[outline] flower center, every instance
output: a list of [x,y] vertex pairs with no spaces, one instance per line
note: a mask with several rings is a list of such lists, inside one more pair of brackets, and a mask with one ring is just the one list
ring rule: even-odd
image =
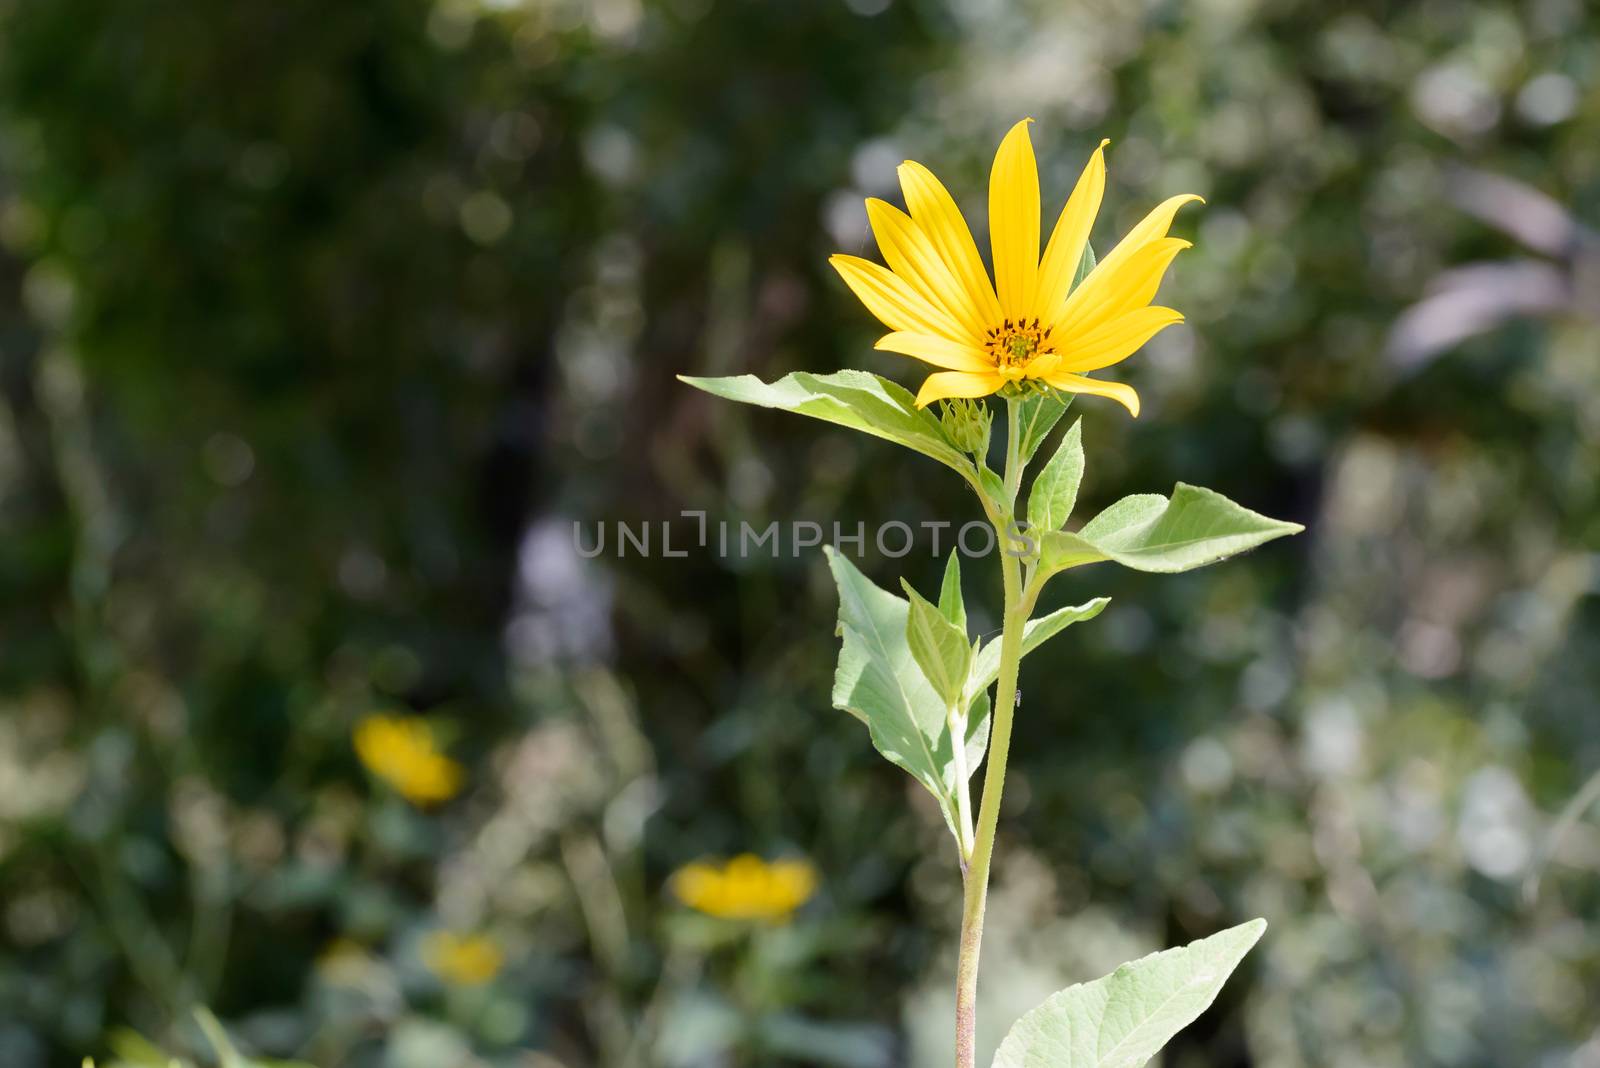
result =
[[986,334],[985,347],[1000,374],[1011,379],[1021,378],[1034,358],[1047,348],[1051,331],[1049,327],[1041,328],[1039,319],[1014,321],[1006,319],[1001,326],[989,329]]

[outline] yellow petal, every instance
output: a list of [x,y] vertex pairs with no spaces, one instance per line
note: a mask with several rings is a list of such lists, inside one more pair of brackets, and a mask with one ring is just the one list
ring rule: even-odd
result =
[[1047,377],[1046,381],[1052,386],[1066,391],[1108,397],[1122,403],[1134,418],[1139,415],[1140,405],[1138,394],[1129,386],[1122,383],[1094,379],[1072,373],[1059,373]]
[[[1124,242],[1136,246],[1165,236],[1178,209],[1191,202],[1203,202],[1203,198],[1197,194],[1182,194],[1169,198],[1154,209],[1125,236]],[[1115,253],[1114,249],[1106,258],[1110,260]]]
[[912,218],[933,243],[939,254],[965,289],[969,303],[976,310],[986,329],[998,323],[1001,317],[998,300],[971,233],[954,200],[941,182],[925,167],[913,161],[905,161],[898,170],[902,189]]
[[935,308],[915,292],[907,282],[880,265],[858,257],[836,254],[828,260],[870,312],[891,329],[942,335],[954,340],[966,340],[966,334],[948,315]]
[[1201,200],[1196,194],[1185,194],[1170,198],[1157,207],[1135,226],[1124,239],[1103,258],[1070,298],[1057,317],[1056,328],[1069,328],[1098,301],[1104,298],[1107,281],[1121,272],[1128,259],[1146,250],[1151,243],[1164,238],[1177,210],[1189,202]]
[[1023,378],[1045,379],[1062,367],[1063,359],[1058,353],[1041,353],[1031,358],[1026,365],[1023,372]]
[[1031,317],[1039,259],[1040,219],[1040,200],[1037,167],[1027,128],[1032,119],[1024,119],[1013,126],[1001,143],[992,168],[989,193],[989,222],[993,263],[1002,315],[1014,322]]
[[874,348],[911,356],[937,366],[959,371],[990,373],[994,370],[993,362],[985,358],[982,350],[970,345],[958,343],[937,335],[902,332],[896,332],[879,339]]
[[994,393],[1003,386],[1006,380],[996,373],[983,374],[952,371],[945,371],[930,375],[924,382],[916,398],[917,407],[924,407],[936,400],[955,397],[970,398],[985,396]]
[[1173,238],[1162,238],[1150,242],[1138,253],[1130,257],[1119,272],[1117,288],[1122,298],[1114,303],[1118,314],[1148,305],[1154,298],[1168,269],[1178,253],[1192,247],[1191,241]]
[[968,298],[966,289],[955,277],[932,242],[910,216],[882,200],[870,197],[866,203],[870,223],[884,258],[894,273],[906,281],[930,304],[946,314],[975,337],[981,337],[988,327]]
[[1091,371],[1115,364],[1131,355],[1161,330],[1183,320],[1183,316],[1173,309],[1157,306],[1147,306],[1132,311],[1074,340],[1070,348],[1064,351],[1061,369],[1071,371]]
[[1192,247],[1190,242],[1175,238],[1162,238],[1147,243],[1141,248],[1113,264],[1112,270],[1089,283],[1088,279],[1061,309],[1053,325],[1059,345],[1073,344],[1071,336],[1093,331],[1133,310],[1148,305],[1155,296],[1167,270],[1179,251]]
[[1103,139],[1084,169],[1054,228],[1045,250],[1039,269],[1035,307],[1039,315],[1049,318],[1065,302],[1102,200],[1105,182],[1104,146],[1110,142]]

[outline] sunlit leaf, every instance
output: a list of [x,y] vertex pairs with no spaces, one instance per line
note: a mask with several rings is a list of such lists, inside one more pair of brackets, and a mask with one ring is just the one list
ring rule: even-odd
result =
[[1166,950],[1123,965],[1110,975],[1058,992],[1016,1022],[996,1053],[992,1068],[1137,1068],[1148,1063],[1174,1035],[1209,1007],[1225,982],[1266,928],[1266,921],[1257,919],[1181,948]]
[[1018,421],[1019,453],[1023,467],[1028,464],[1070,406],[1072,395],[1053,391],[1030,394],[1019,401],[1015,408]]
[[1081,432],[1082,422],[1080,417],[1062,438],[1055,454],[1037,476],[1029,493],[1027,515],[1029,525],[1040,532],[1057,530],[1066,523],[1075,505],[1085,465]]
[[1271,519],[1246,508],[1213,491],[1180,483],[1175,487],[1171,500],[1155,494],[1135,495],[1115,503],[1075,533],[1055,531],[1040,535],[1042,565],[1049,573],[1106,559],[1136,570],[1167,573],[1186,571],[1207,565],[1303,529],[1299,524]]
[[953,548],[948,558],[942,581],[938,606],[945,617],[964,634],[967,632],[967,619],[962,588],[958,548]]
[[[839,633],[843,641],[833,686],[833,703],[866,723],[875,748],[887,759],[912,775],[937,798],[953,835],[957,834],[954,753],[946,718],[946,705],[917,663],[906,638],[910,607],[907,601],[874,585],[845,557],[828,547],[825,551],[840,595]],[[969,772],[981,762],[987,740],[989,713],[987,693],[977,695],[969,707],[965,750]]]
[[912,394],[897,384],[867,371],[844,370],[827,375],[793,372],[769,384],[752,375],[714,378],[678,376],[683,382],[723,398],[801,414],[851,428],[904,445],[964,473],[973,467],[958,447],[950,441],[938,418],[929,410],[916,408]]
[[[1101,597],[1081,605],[1066,607],[1027,622],[1024,628],[1022,651],[1024,656],[1072,624],[1093,619],[1110,603],[1110,598]],[[997,680],[1000,661],[1000,642],[996,640],[985,644],[978,653],[973,663],[971,687],[985,689]]]
[[906,637],[914,658],[946,708],[958,705],[966,684],[972,653],[967,634],[948,619],[937,606],[918,593],[905,579],[901,580],[909,601]]

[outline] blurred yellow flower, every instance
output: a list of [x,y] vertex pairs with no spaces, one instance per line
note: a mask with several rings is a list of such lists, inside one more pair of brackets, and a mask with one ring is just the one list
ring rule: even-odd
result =
[[909,214],[879,199],[867,200],[868,218],[888,268],[856,256],[836,255],[829,260],[866,307],[892,331],[876,342],[879,349],[905,354],[944,369],[926,378],[916,399],[919,407],[938,399],[982,397],[1022,381],[1037,381],[1065,391],[1107,396],[1138,415],[1140,399],[1130,386],[1085,375],[1123,361],[1164,327],[1183,321],[1180,312],[1150,304],[1170,263],[1190,242],[1166,237],[1177,208],[1200,197],[1180,194],[1152,210],[1074,289],[1073,284],[1105,186],[1104,141],[1091,157],[1040,255],[1041,215],[1038,171],[1025,119],[1011,128],[996,153],[989,186],[989,227],[994,279],[993,286],[972,236],[951,195],[930,171],[911,160],[900,165],[899,175]]
[[441,753],[432,731],[425,721],[416,717],[373,715],[362,719],[354,731],[354,744],[358,757],[369,770],[414,804],[422,805],[439,803],[450,799],[460,790],[463,773],[462,766]]
[[499,974],[504,962],[504,956],[500,949],[485,936],[474,934],[463,935],[448,931],[437,931],[427,936],[422,948],[423,961],[430,971],[449,984],[460,986],[478,986],[489,982]]
[[679,870],[672,878],[673,892],[686,906],[718,918],[784,922],[815,893],[817,872],[808,861],[797,859],[786,859],[769,862],[750,854],[742,854],[720,866],[702,861],[689,864]]

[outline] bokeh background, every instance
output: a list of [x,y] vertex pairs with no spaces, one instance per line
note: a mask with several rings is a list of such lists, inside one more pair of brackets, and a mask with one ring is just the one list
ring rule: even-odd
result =
[[[713,401],[672,376],[863,367],[914,382],[910,362],[869,350],[876,328],[824,262],[837,249],[873,255],[861,198],[890,195],[901,158],[932,165],[981,223],[989,156],[1009,123],[1032,114],[1050,215],[1100,136],[1113,138],[1101,249],[1160,197],[1196,190],[1175,231],[1194,240],[1164,291],[1190,317],[1125,366],[1146,414],[1084,399],[1088,507],[1190,480],[1309,530],[1224,565],[1175,579],[1086,568],[1052,593],[1052,605],[1113,595],[1107,613],[1029,658],[985,961],[982,1046],[1048,991],[1258,914],[1273,926],[1218,1005],[1171,1048],[1169,1067],[1600,1066],[1600,826],[1572,805],[1600,761],[1600,11],[1581,0],[1494,2],[759,0],[260,0],[212,5],[3,0],[0,40],[0,1064],[12,1068],[211,1057],[190,1008],[209,1005],[245,1050],[337,1068],[946,1064],[959,880],[939,814],[829,701],[835,599],[819,553],[773,559],[579,557],[572,523],[663,521],[691,508],[730,522],[975,519],[972,501],[930,461],[823,424]],[[746,852],[812,864],[817,890],[787,924],[731,924],[687,909],[670,891],[681,864]],[[355,728],[372,714],[422,717],[442,764],[412,799],[356,754]],[[932,588],[940,566],[923,548],[901,562],[865,557],[868,573]],[[970,567],[967,598],[991,627],[997,590]]]

